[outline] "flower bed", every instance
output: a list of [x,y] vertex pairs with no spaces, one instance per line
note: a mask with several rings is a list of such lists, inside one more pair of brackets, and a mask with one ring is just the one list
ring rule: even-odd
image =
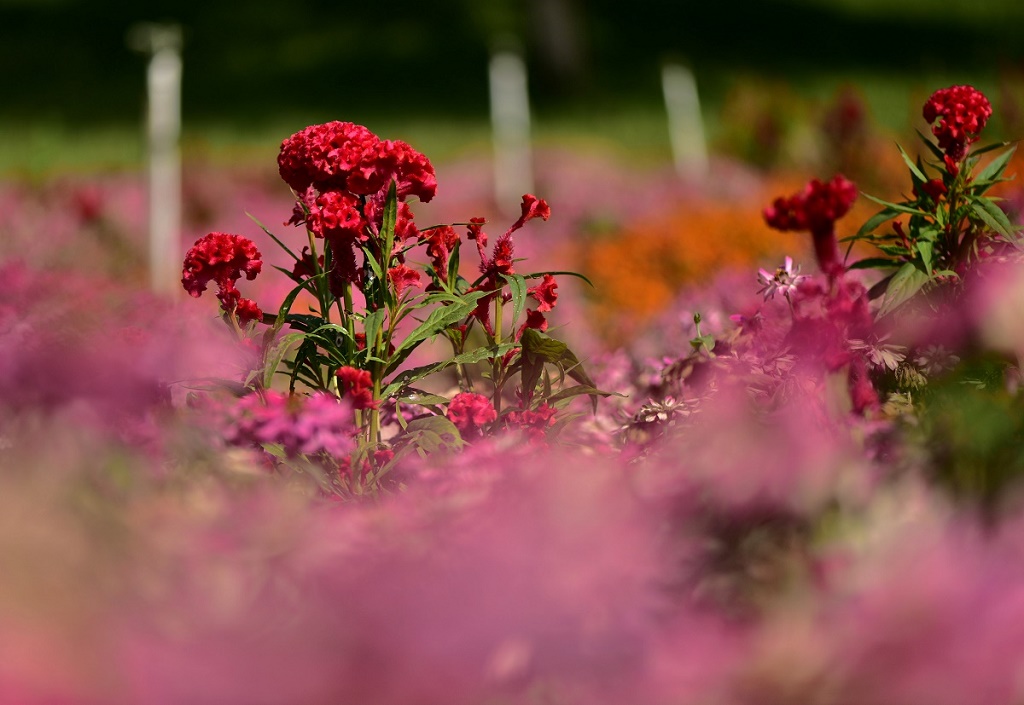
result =
[[[558,203],[527,194],[510,222],[484,222],[469,212],[453,225],[420,219],[440,180],[425,154],[347,122],[311,126],[284,141],[279,162],[285,210],[259,241],[214,223],[183,255],[183,289],[203,300],[178,306],[101,277],[7,263],[0,267],[0,568],[0,702],[23,703],[728,703],[1016,703],[1022,699],[1021,449],[1020,230],[990,196],[1010,165],[1011,150],[978,142],[990,110],[986,97],[963,85],[935,92],[922,114],[931,131],[920,158],[904,156],[911,181],[903,201],[875,200],[838,175],[766,197],[755,212],[783,243],[805,242],[776,268],[726,275],[672,294],[675,309],[607,354],[586,356],[558,335],[563,286],[573,274],[520,259],[520,247],[559,219]],[[876,203],[862,227],[845,226],[865,199]],[[257,287],[271,276],[286,282],[278,298]],[[846,254],[849,242],[867,243],[871,255]]]

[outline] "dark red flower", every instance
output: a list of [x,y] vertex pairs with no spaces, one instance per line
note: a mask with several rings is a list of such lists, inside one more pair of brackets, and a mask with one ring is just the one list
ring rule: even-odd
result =
[[409,286],[421,286],[420,273],[405,264],[400,264],[388,270],[388,277],[395,291],[397,297],[401,298],[402,294]]
[[538,303],[537,311],[542,312],[546,312],[553,309],[557,301],[558,295],[556,290],[558,285],[554,277],[550,274],[545,274],[540,284],[529,289],[527,293],[535,299]]
[[516,340],[520,339],[524,331],[529,328],[545,332],[548,327],[548,323],[544,315],[538,311],[530,309],[526,309],[526,320],[516,333]]
[[361,200],[351,194],[339,191],[329,190],[319,194],[310,205],[306,223],[310,230],[317,238],[343,238],[353,241],[366,239],[366,221],[363,217]]
[[344,396],[352,405],[356,409],[375,409],[378,403],[373,400],[372,379],[368,371],[349,366],[339,368],[337,374]]
[[186,254],[183,267],[182,284],[191,296],[198,297],[204,292],[211,281],[217,284],[219,289],[218,296],[225,311],[234,311],[241,299],[235,284],[244,274],[248,280],[253,280],[262,269],[261,254],[253,242],[243,236],[216,232],[200,238]]
[[966,147],[977,140],[992,113],[992,108],[987,98],[979,91],[970,85],[961,85],[937,90],[928,100],[923,107],[923,118],[930,124],[938,120],[931,128],[938,141],[939,146],[953,162],[961,162],[966,154]]
[[364,152],[359,163],[349,174],[346,184],[348,189],[354,194],[371,195],[386,190],[392,181],[396,181],[396,189],[399,200],[404,200],[410,196],[415,196],[422,202],[429,202],[436,193],[437,183],[434,169],[429,160],[406,143],[399,140],[383,140]]
[[497,414],[489,399],[480,394],[470,393],[461,393],[454,396],[448,406],[447,417],[459,430],[463,437],[478,437],[482,435],[484,426],[496,420]]
[[431,257],[432,263],[436,276],[443,281],[447,281],[448,270],[451,253],[460,241],[460,237],[453,227],[449,225],[442,225],[428,231],[428,234],[422,236],[427,243],[427,254]]
[[256,303],[252,300],[244,298],[240,298],[237,303],[235,309],[235,313],[240,323],[244,325],[252,321],[262,321],[263,313]]
[[525,433],[532,442],[543,444],[546,440],[546,432],[549,427],[554,425],[556,409],[545,402],[534,410],[517,410],[509,412],[505,418],[506,426],[511,429],[517,429]]
[[831,181],[824,183],[816,179],[809,182],[802,191],[789,197],[779,197],[762,213],[769,227],[784,231],[794,231],[809,230],[813,237],[817,261],[823,271],[830,273],[841,267],[839,248],[834,233],[834,222],[847,213],[857,196],[856,186],[841,175],[836,175]]
[[945,185],[941,179],[932,179],[922,185],[921,188],[936,204],[942,197],[946,195],[948,191]]
[[278,159],[279,172],[283,179],[297,193],[302,192],[313,185],[319,190],[344,187],[351,172],[359,166],[367,155],[374,154],[380,139],[365,127],[347,122],[332,122],[309,126],[283,141]]

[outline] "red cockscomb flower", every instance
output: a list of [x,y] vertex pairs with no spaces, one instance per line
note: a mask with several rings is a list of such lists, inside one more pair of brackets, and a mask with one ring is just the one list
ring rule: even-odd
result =
[[470,393],[461,393],[454,396],[448,406],[447,417],[456,427],[464,437],[479,437],[483,431],[483,427],[497,419],[497,413],[489,399],[480,394]]
[[371,409],[376,407],[378,403],[373,400],[371,375],[368,371],[345,365],[338,370],[337,377],[341,385],[344,396],[352,405],[353,409]]
[[251,320],[261,320],[262,313],[254,301],[242,298],[235,284],[244,274],[248,280],[253,280],[262,269],[261,254],[253,242],[243,236],[214,232],[200,238],[187,253],[183,264],[182,285],[191,296],[198,298],[212,281],[218,285],[217,296],[225,312],[235,312],[243,324]]
[[818,264],[825,273],[833,273],[841,267],[840,254],[834,231],[834,222],[847,213],[857,195],[856,186],[842,175],[838,175],[825,184],[815,178],[802,191],[789,197],[779,197],[763,213],[765,220],[770,227],[784,231],[795,231],[808,230],[812,234]]
[[932,127],[932,132],[936,136],[940,148],[945,152],[950,161],[956,165],[966,156],[967,146],[977,140],[980,132],[986,124],[992,113],[990,102],[981,92],[969,85],[960,85],[938,90],[928,99],[923,108],[923,117],[930,124],[938,120]]

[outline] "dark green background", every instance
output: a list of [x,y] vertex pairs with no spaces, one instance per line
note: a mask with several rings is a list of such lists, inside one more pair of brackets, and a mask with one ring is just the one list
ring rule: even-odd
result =
[[136,120],[141,108],[145,59],[126,47],[128,28],[140,21],[177,21],[184,27],[186,67],[183,102],[186,119],[243,119],[256,122],[294,113],[343,114],[354,119],[376,114],[484,115],[487,108],[486,59],[493,45],[518,42],[528,59],[532,95],[539,105],[576,110],[660,99],[658,66],[674,56],[692,62],[704,92],[714,97],[737,70],[797,78],[809,72],[878,71],[911,76],[929,74],[969,75],[1014,70],[1024,55],[1024,3],[1011,0],[929,2],[925,0],[752,0],[727,2],[635,0],[566,0],[574,18],[577,66],[560,69],[545,46],[542,0],[394,0],[384,3],[311,0],[226,2],[110,0],[0,0],[0,119],[56,119],[78,124]]

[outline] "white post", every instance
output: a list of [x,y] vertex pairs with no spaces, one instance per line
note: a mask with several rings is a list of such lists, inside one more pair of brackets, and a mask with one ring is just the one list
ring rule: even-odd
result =
[[151,53],[147,71],[148,202],[150,284],[153,291],[162,294],[172,294],[179,288],[181,253],[181,161],[179,143],[181,128],[181,92],[182,62],[180,54],[181,35],[178,26],[142,25],[133,29],[129,39],[135,48]]
[[494,150],[494,181],[496,202],[501,210],[512,216],[518,216],[522,195],[533,192],[533,172],[530,139],[530,116],[525,63],[520,56],[511,52],[499,52],[492,57],[489,68],[490,88],[490,101]]
[[667,64],[663,67],[662,76],[663,90],[668,118],[670,142],[677,173],[683,178],[698,178],[706,175],[708,168],[708,156],[700,107],[696,84],[692,72],[687,68],[678,64]]

